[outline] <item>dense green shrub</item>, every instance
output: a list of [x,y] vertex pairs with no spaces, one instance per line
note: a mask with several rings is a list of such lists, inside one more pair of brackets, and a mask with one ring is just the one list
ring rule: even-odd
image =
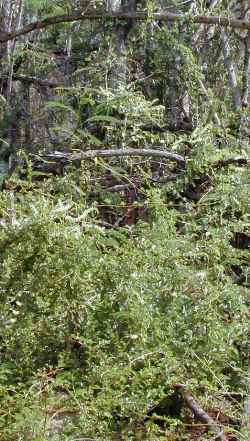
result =
[[[39,189],[23,187],[18,193],[2,192],[0,196],[1,227],[0,231],[1,355],[1,439],[67,440],[71,434],[103,439],[116,439],[117,434],[123,439],[156,439],[165,431],[151,420],[144,424],[144,429],[139,428],[150,406],[160,401],[165,396],[171,396],[173,383],[186,383],[196,391],[205,406],[213,399],[213,405],[230,412],[230,404],[222,398],[225,392],[244,390],[247,353],[247,336],[249,331],[248,286],[236,284],[229,270],[232,265],[246,264],[249,254],[248,250],[235,249],[230,241],[235,231],[247,231],[246,170],[232,167],[212,174],[213,186],[200,201],[187,204],[184,197],[178,205],[186,203],[189,209],[181,213],[178,206],[173,206],[175,195],[171,185],[161,191],[153,188],[147,192],[147,205],[150,211],[148,222],[140,221],[133,229],[104,230],[96,221],[98,215],[95,204],[90,208],[84,197],[76,202],[72,174],[54,182],[41,184]],[[181,415],[165,419],[165,429],[173,439],[178,439],[178,429],[184,420]],[[189,169],[179,181],[179,197],[192,174]],[[47,373],[56,368],[62,368],[53,378]],[[50,184],[59,189],[53,194],[48,192]],[[176,226],[180,220],[184,228],[176,233]],[[234,189],[240,185],[242,190],[239,196]]]

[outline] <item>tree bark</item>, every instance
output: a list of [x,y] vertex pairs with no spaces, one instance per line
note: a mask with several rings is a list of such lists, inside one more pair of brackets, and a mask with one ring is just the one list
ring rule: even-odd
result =
[[249,93],[250,79],[250,32],[248,32],[247,36],[244,40],[244,67],[242,81],[242,105],[245,107],[249,106],[248,105]]
[[[113,54],[113,63],[111,71],[108,80],[108,86],[113,90],[117,90],[126,83],[127,73],[126,47],[125,41],[126,39],[126,34],[124,24],[119,23],[114,26],[112,33],[110,49]],[[122,0],[107,0],[107,12],[112,14],[118,12],[122,7]]]
[[229,85],[231,90],[232,97],[234,109],[236,110],[240,110],[241,108],[241,95],[239,87],[237,82],[236,69],[234,64],[231,58],[229,41],[228,36],[224,29],[222,29],[221,32],[221,38],[223,54],[224,58],[224,62],[227,69],[229,81]]
[[[2,0],[0,6],[0,37],[2,33],[3,34],[8,34],[10,33],[11,19],[11,5],[10,0]],[[10,43],[8,39],[5,43],[1,44],[0,43],[0,67],[2,71],[8,72],[9,59],[10,47]],[[6,98],[7,83],[3,86],[2,84],[2,88],[1,92]],[[1,43],[1,39],[0,42]]]
[[[9,69],[7,85],[7,91],[6,96],[7,100],[9,100],[11,95],[12,87],[12,82],[14,63],[14,54],[16,46],[16,41],[15,39],[12,43],[10,50],[9,63]],[[19,0],[18,7],[17,15],[14,21],[15,23],[15,27],[17,30],[20,29],[22,22],[23,13],[24,5],[23,0]]]

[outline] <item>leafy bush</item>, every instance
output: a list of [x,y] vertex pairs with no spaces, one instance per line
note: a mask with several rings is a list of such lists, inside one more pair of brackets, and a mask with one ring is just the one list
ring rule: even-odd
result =
[[[213,177],[213,186],[209,193],[184,213],[173,207],[171,190],[148,190],[146,203],[150,210],[150,222],[141,221],[131,229],[106,230],[98,225],[95,204],[91,207],[83,196],[76,202],[72,175],[61,178],[51,184],[58,192],[49,193],[49,180],[36,190],[24,188],[16,196],[11,192],[2,192],[0,202],[1,224],[0,236],[1,350],[1,423],[1,436],[3,440],[15,439],[60,440],[80,436],[116,439],[117,433],[123,439],[156,439],[163,431],[153,418],[144,422],[150,406],[171,395],[174,383],[186,383],[197,392],[205,406],[212,398],[215,406],[230,410],[230,403],[221,398],[225,392],[244,390],[244,379],[246,370],[248,323],[248,286],[236,284],[227,269],[234,263],[242,264],[248,257],[248,250],[233,249],[230,241],[234,232],[247,228],[247,200],[244,192],[236,196],[235,185],[243,185],[246,178],[244,170],[230,168],[230,172],[220,169]],[[184,418],[176,414],[162,422],[172,439],[179,439],[178,430]],[[181,219],[184,228],[180,233],[176,233],[176,226]],[[180,177],[179,190],[187,181]]]

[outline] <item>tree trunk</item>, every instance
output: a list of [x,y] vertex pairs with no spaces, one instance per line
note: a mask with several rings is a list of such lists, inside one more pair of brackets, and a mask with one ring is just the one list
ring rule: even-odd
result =
[[[16,40],[12,41],[14,42],[8,42],[10,43],[9,54],[8,78],[6,95],[7,101],[10,99],[12,88],[13,69],[14,67],[14,54],[16,46]],[[16,16],[14,21],[15,27],[16,30],[20,29],[22,22],[23,14],[24,4],[23,0],[19,0],[17,5],[16,6],[16,11],[17,9]]]
[[227,69],[228,74],[229,84],[231,91],[233,106],[235,110],[240,110],[241,108],[241,95],[237,80],[236,72],[236,68],[232,60],[230,52],[231,52],[230,47],[228,35],[224,29],[221,30],[221,35],[222,49],[224,58],[224,62]]
[[[1,0],[0,5],[0,28],[2,33],[10,32],[10,21],[11,23],[10,17],[11,5],[10,0]],[[0,44],[0,65],[1,73],[8,72],[9,56],[10,43],[8,40],[7,42]],[[3,81],[1,85],[1,92],[5,98],[6,96],[7,85],[6,81]]]
[[246,107],[248,106],[249,94],[249,90],[250,82],[249,77],[250,79],[250,33],[249,31],[244,41],[244,66],[242,82],[243,86],[242,89],[242,104],[245,108]]
[[[126,52],[126,41],[131,25],[124,23],[119,23],[114,26],[113,33],[111,39],[111,50],[114,56],[114,65],[111,72],[110,78],[109,85],[111,89],[116,90],[122,87],[126,84],[127,80],[128,72]],[[134,12],[136,8],[136,0],[133,0],[129,2],[122,0],[107,0],[107,11],[111,13],[122,12]]]

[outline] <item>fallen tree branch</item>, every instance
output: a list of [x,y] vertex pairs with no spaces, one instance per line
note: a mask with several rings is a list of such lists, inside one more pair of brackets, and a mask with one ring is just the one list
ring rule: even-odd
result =
[[196,418],[201,422],[207,425],[208,429],[215,433],[215,435],[213,438],[214,441],[229,441],[224,432],[224,428],[222,431],[222,427],[211,417],[207,414],[195,400],[189,391],[187,391],[186,386],[182,384],[177,384],[173,387],[180,392],[187,406],[193,413]]
[[71,14],[60,15],[48,17],[42,20],[32,22],[15,31],[9,32],[0,32],[0,43],[4,43],[31,32],[35,30],[40,30],[53,25],[60,23],[88,20],[97,20],[110,19],[129,20],[144,21],[150,18],[157,21],[158,20],[166,22],[179,22],[185,19],[192,23],[200,23],[210,25],[218,25],[222,27],[230,27],[245,30],[250,30],[250,21],[218,16],[206,16],[200,15],[188,16],[184,14],[179,14],[168,12],[162,12],[149,14],[146,12],[124,12],[120,11],[116,12],[96,12],[94,11],[90,13],[79,12]]
[[133,157],[139,156],[144,157],[160,157],[171,160],[176,161],[183,169],[186,165],[186,161],[182,156],[166,150],[148,149],[142,149],[126,148],[124,149],[111,149],[89,150],[71,154],[72,153],[67,153],[55,151],[55,152],[45,155],[46,158],[53,159],[55,160],[60,159],[68,161],[80,161],[86,159],[93,159],[99,157],[126,157],[124,156]]

